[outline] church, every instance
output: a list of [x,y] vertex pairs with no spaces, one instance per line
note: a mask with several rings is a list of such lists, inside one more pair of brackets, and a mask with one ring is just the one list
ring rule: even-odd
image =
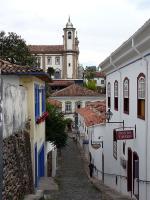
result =
[[76,30],[71,22],[69,17],[68,21],[65,28],[63,29],[64,33],[63,38],[63,45],[29,45],[29,49],[31,53],[37,57],[38,66],[46,71],[49,67],[53,67],[55,71],[54,75],[54,79],[79,79],[80,77],[80,70],[78,58],[79,56],[79,46],[78,48],[79,42]]

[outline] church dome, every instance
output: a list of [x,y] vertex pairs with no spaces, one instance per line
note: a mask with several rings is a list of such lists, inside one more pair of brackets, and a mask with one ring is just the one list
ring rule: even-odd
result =
[[70,16],[66,25],[66,28],[73,28],[73,25],[70,20]]

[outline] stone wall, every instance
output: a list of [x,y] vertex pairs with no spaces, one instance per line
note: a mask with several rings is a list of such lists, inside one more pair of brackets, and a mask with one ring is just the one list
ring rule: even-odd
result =
[[25,194],[33,193],[33,179],[32,168],[31,155],[30,138],[29,133],[26,131],[21,131],[17,133],[8,137],[3,140],[3,199],[1,200],[22,200]]

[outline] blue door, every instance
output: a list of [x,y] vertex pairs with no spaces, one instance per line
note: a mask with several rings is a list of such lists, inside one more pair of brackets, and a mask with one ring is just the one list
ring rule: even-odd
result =
[[39,178],[44,176],[44,143],[39,151],[38,156],[38,176]]
[[35,155],[34,154],[35,160],[35,189],[37,186],[37,144],[35,144],[34,149],[34,153]]

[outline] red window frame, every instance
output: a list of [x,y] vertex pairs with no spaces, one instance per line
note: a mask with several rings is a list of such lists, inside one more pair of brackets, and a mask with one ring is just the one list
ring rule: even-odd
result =
[[[129,114],[129,79],[126,77],[123,82],[123,110],[125,114]],[[127,84],[125,87],[126,82]],[[128,89],[125,88],[126,86],[127,88]]]

